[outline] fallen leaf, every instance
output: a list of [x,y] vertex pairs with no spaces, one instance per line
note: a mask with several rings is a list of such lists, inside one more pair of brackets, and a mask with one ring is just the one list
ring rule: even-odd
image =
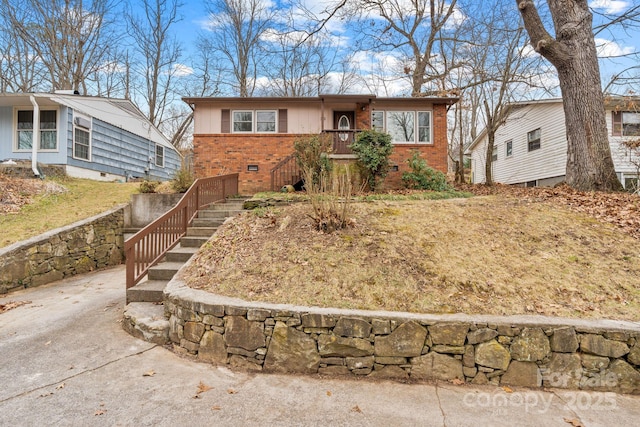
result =
[[465,384],[465,381],[458,378],[455,378],[451,380],[451,383],[455,385],[461,385]]
[[576,419],[563,418],[565,422],[570,424],[575,427],[584,427],[584,425],[580,420]]
[[197,395],[198,395],[212,389],[213,388],[205,384],[201,381],[198,386]]
[[237,394],[237,391],[233,389],[229,388],[228,390],[227,388],[227,393],[230,394]]
[[58,385],[58,387],[57,385],[55,389],[57,390],[62,389],[65,387],[65,383],[62,383]]
[[331,391],[327,391],[326,394],[327,396],[331,396],[332,395]]
[[52,341],[49,341],[44,344],[46,346],[50,345]]
[[217,411],[223,409],[220,406],[216,405],[214,407],[213,405],[211,409]]
[[503,386],[502,389],[507,393],[513,393],[513,389],[511,389],[511,388],[507,386]]
[[2,304],[0,304],[0,313],[2,313],[21,306],[27,304],[31,304],[31,301],[9,301],[9,302]]
[[108,411],[104,410],[100,409],[101,410],[96,410],[94,414],[96,416],[103,415]]
[[155,375],[155,372],[153,370],[149,370],[148,372],[143,373],[142,377],[151,377]]
[[358,405],[357,405],[352,408],[351,409],[352,412],[362,413],[362,411],[359,407]]

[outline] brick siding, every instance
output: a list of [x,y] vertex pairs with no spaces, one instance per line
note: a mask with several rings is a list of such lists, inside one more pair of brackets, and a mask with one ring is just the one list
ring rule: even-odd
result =
[[[270,171],[283,159],[293,153],[293,144],[295,139],[303,135],[291,134],[196,134],[194,138],[194,172],[197,178],[232,173],[239,173],[239,193],[244,194],[252,194],[257,192],[270,190],[271,184]],[[446,104],[433,105],[433,144],[411,144],[395,145],[390,161],[400,169],[396,172],[390,172],[385,182],[385,188],[402,188],[401,180],[402,172],[409,170],[407,162],[414,150],[419,150],[429,166],[446,173],[447,169],[447,129]],[[356,113],[356,125],[360,130],[371,127],[369,104],[359,104]],[[248,171],[248,165],[258,165],[258,171]]]

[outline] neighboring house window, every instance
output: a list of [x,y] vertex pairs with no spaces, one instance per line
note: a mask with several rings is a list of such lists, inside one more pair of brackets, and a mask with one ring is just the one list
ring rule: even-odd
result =
[[156,166],[163,167],[164,167],[164,147],[158,144],[156,144],[156,149],[155,162]]
[[78,159],[89,160],[90,158],[90,134],[88,130],[83,129],[79,127],[74,127],[74,138],[73,157]]
[[232,116],[233,120],[233,132],[243,132],[248,133],[252,132],[263,133],[276,133],[276,125],[277,115],[275,110],[258,110],[256,111],[234,111]]
[[253,132],[253,111],[233,111],[233,132]]
[[498,157],[498,150],[497,146],[494,146],[492,152],[492,161],[497,161]]
[[508,157],[512,156],[513,152],[513,145],[511,140],[506,142],[506,157]]
[[534,130],[529,132],[528,132],[527,136],[528,144],[528,151],[533,151],[541,148],[541,130],[542,129],[538,128]]
[[640,113],[636,112],[632,112],[624,111],[626,112],[614,111],[612,114],[612,136],[640,136]]
[[[40,110],[40,141],[39,150],[57,150],[57,110]],[[17,133],[17,142],[16,146],[17,150],[31,150],[33,141],[33,110],[19,110],[17,113],[17,121],[16,125]]]
[[378,130],[379,131],[383,131],[384,129],[384,111],[373,111],[371,117],[372,129]]
[[90,137],[91,121],[86,118],[78,116],[74,116],[73,139],[73,158],[90,161]]

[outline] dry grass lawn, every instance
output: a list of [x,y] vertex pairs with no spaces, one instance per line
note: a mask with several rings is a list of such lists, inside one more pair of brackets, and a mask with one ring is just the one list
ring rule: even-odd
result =
[[42,180],[13,178],[0,175],[0,241],[0,248],[8,245],[104,212],[120,204],[127,203],[133,193],[137,192],[139,183],[100,182],[86,179],[60,178]]
[[189,271],[189,286],[221,294],[252,300],[313,306],[404,311],[429,313],[536,314],[572,317],[638,320],[640,315],[640,241],[619,228],[555,203],[498,195],[466,199],[362,202],[354,205],[355,226],[328,235],[313,230],[309,205],[301,203],[256,214],[246,213],[225,224],[197,256]]

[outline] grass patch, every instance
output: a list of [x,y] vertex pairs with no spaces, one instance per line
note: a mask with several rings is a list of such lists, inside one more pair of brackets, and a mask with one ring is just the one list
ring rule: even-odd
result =
[[247,214],[225,224],[198,255],[187,274],[189,286],[229,296],[253,300],[311,306],[432,313],[510,314],[538,314],[572,317],[637,320],[640,303],[640,241],[613,226],[562,206],[505,196],[487,196],[444,200],[380,200],[354,204],[354,226],[329,234],[314,231],[307,204],[297,204],[264,212],[259,216]]
[[0,215],[0,227],[3,231],[0,240],[0,248],[17,242],[98,214],[116,206],[128,202],[132,194],[137,192],[139,183],[122,183],[102,182],[86,179],[64,178],[51,178],[43,182],[50,187],[58,189],[54,191],[46,191],[34,197],[31,203],[22,206],[18,213]]

